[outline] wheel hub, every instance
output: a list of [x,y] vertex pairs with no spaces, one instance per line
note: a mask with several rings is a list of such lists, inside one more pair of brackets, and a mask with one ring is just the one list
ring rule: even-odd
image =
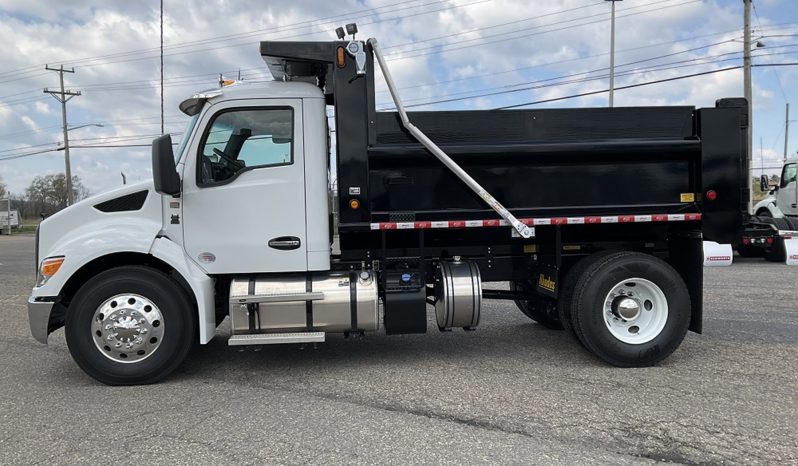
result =
[[638,301],[630,297],[621,295],[614,299],[611,305],[612,313],[617,317],[626,321],[630,321],[635,319],[639,316],[641,307]]
[[96,309],[92,323],[92,331],[95,344],[99,351],[114,361],[127,363],[140,361],[146,358],[156,350],[160,345],[163,333],[163,317],[157,306],[147,298],[136,294],[122,294],[111,297]]
[[620,282],[611,288],[604,301],[604,322],[609,333],[615,338],[625,343],[632,344],[642,344],[650,341],[657,337],[664,328],[668,319],[668,301],[663,291],[655,282],[639,277],[633,277]]

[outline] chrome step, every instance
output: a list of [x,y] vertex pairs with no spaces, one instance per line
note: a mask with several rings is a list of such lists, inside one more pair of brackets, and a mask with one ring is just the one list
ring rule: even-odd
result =
[[320,343],[325,341],[325,332],[297,332],[293,333],[252,334],[232,335],[228,341],[228,346],[255,345],[278,344],[305,343]]
[[289,293],[279,294],[257,295],[230,296],[230,304],[243,304],[266,303],[286,302],[309,301],[324,300],[324,292],[303,292],[299,293]]

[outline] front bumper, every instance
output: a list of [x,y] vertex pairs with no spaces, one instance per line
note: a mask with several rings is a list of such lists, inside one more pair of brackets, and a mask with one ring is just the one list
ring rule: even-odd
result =
[[37,298],[31,297],[28,301],[28,311],[29,323],[32,335],[36,340],[42,343],[47,344],[48,337],[49,323],[52,310],[56,301],[46,301],[36,300]]

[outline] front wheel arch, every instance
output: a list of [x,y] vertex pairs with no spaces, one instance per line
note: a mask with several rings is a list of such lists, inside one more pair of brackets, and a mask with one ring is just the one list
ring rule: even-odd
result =
[[149,254],[133,252],[119,252],[98,257],[80,267],[64,284],[59,294],[58,304],[51,313],[48,325],[48,334],[64,326],[67,312],[70,304],[75,295],[82,286],[94,277],[108,270],[122,266],[146,266],[165,273],[180,285],[191,301],[195,309],[198,304],[195,294],[186,280],[177,270],[167,263]]

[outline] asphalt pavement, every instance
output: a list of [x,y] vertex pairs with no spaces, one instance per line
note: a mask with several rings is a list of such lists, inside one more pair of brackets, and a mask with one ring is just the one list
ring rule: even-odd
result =
[[639,464],[662,462],[693,464],[798,464],[798,308],[795,297],[798,268],[751,259],[737,261],[733,267],[705,269],[705,334],[689,334],[675,354],[655,368],[615,369],[590,356],[569,334],[548,330],[526,318],[509,302],[486,301],[478,331],[439,333],[431,320],[427,335],[389,336],[379,333],[348,340],[334,334],[317,347],[284,346],[241,349],[225,345],[230,327],[224,324],[211,344],[197,347],[178,371],[156,386],[108,387],[91,380],[72,362],[61,329],[51,335],[48,347],[30,337],[25,304],[33,279],[33,236],[0,237],[0,460],[0,464],[192,464],[471,464],[475,463],[548,464]]

